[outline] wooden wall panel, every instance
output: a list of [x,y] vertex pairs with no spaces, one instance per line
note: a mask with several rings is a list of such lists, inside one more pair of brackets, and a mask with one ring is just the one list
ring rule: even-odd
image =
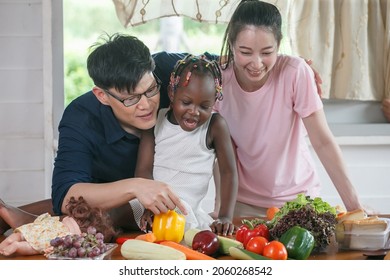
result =
[[25,170],[32,171],[44,170],[44,139],[24,138],[6,139],[0,139],[0,171],[21,171]]
[[26,138],[26,140],[29,138],[39,138],[43,139],[44,137],[43,133],[44,129],[44,119],[43,104],[35,103],[9,103],[11,104],[0,103],[0,139],[5,138]]
[[43,103],[43,85],[39,81],[43,81],[43,75],[42,70],[14,69],[0,69],[0,85],[2,85],[2,93],[0,96],[0,103]]
[[42,36],[42,8],[41,1],[27,1],[15,0],[7,1],[0,1],[1,5],[0,14],[0,18],[5,18],[8,20],[1,21],[0,28],[0,34],[4,35],[17,36],[25,35],[28,36]]
[[30,69],[34,70],[38,69],[42,69],[43,57],[42,37],[26,37],[0,37],[0,44],[1,48],[0,57],[0,69]]
[[5,200],[15,206],[23,205],[40,200],[46,197],[44,185],[43,186],[44,178],[44,174],[43,170],[29,171],[0,171],[0,190],[1,198]]

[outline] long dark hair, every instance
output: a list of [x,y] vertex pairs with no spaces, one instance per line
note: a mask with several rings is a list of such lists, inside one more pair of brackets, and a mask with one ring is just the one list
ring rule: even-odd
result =
[[233,60],[233,54],[232,47],[236,40],[238,35],[246,26],[250,25],[263,28],[273,33],[279,46],[282,39],[282,17],[277,7],[271,4],[257,0],[242,0],[237,7],[232,16],[225,31],[220,57],[220,61],[222,69],[226,69]]

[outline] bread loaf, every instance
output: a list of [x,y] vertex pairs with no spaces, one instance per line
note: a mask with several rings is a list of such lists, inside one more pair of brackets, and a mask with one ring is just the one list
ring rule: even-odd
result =
[[361,209],[357,209],[357,210],[346,212],[343,213],[338,216],[337,215],[337,219],[338,223],[340,223],[347,220],[358,220],[365,219],[367,216],[363,210]]
[[363,210],[358,210],[347,212],[337,218],[338,222],[336,226],[336,240],[343,248],[354,249],[379,249],[383,247],[388,237],[388,219],[382,219],[375,216],[367,217]]
[[383,232],[387,227],[387,224],[385,220],[381,220],[376,216],[372,217],[370,217],[362,219],[356,220],[346,220],[342,222],[344,225],[344,230],[350,232],[354,234],[377,233]]

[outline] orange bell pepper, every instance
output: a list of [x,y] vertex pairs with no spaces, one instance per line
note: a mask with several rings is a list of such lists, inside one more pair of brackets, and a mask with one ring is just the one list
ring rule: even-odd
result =
[[173,241],[178,243],[181,242],[184,236],[185,224],[185,219],[184,215],[178,213],[173,210],[169,210],[168,212],[159,214],[154,216],[152,227],[152,231],[156,237],[156,242],[166,240]]

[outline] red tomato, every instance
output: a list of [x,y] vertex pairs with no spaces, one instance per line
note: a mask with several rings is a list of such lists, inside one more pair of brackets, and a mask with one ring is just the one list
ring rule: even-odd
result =
[[246,246],[246,250],[262,255],[263,254],[263,250],[266,245],[267,243],[268,245],[268,241],[265,237],[261,236],[255,236],[249,240]]
[[244,237],[243,245],[246,250],[247,243],[254,237],[259,236],[260,232],[254,229],[250,229],[246,231]]
[[256,230],[259,232],[259,236],[263,236],[264,237],[268,240],[270,239],[269,228],[264,224],[260,224],[256,226],[255,229]]
[[284,244],[278,241],[274,240],[273,240],[266,245],[263,250],[263,256],[270,258],[274,260],[286,260],[287,258],[287,250],[284,245]]
[[250,228],[246,225],[242,225],[237,229],[236,234],[236,240],[242,243],[244,243],[245,235],[245,234],[249,229]]
[[126,241],[130,239],[134,239],[133,238],[123,237],[119,237],[116,239],[116,243],[121,245],[122,244]]

